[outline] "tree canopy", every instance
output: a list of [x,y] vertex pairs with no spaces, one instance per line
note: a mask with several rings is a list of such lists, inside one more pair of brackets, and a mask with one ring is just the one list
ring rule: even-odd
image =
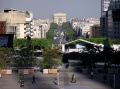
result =
[[62,25],[63,30],[67,39],[67,41],[71,41],[75,39],[75,33],[71,27],[70,26],[69,22],[64,23],[66,22],[64,22]]
[[61,62],[62,55],[58,52],[59,50],[58,46],[57,48],[55,47],[53,48],[45,48],[43,51],[43,58],[44,58],[40,63],[40,65],[44,67],[45,68],[50,68],[54,66],[56,66],[62,63]]
[[[49,46],[53,45],[52,44],[51,40],[46,39],[42,39],[35,38],[31,39],[31,46],[33,47],[34,45],[34,47],[38,46],[43,48]],[[26,39],[14,39],[13,42],[13,46],[16,47],[26,47],[27,46],[27,42]]]
[[58,25],[57,24],[52,22],[50,25],[50,28],[46,34],[46,39],[49,39],[53,42],[55,35],[55,33],[54,35],[55,31],[58,27]]
[[7,65],[8,67],[11,61],[11,49],[9,48],[2,48],[4,47],[0,48],[0,69],[4,69]]

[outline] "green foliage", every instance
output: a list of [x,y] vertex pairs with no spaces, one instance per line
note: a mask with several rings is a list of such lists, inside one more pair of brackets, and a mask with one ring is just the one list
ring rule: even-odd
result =
[[71,41],[75,39],[75,35],[74,37],[75,32],[73,30],[70,26],[69,22],[65,22],[67,23],[63,23],[62,26],[64,32],[66,37],[68,38],[68,41]]
[[26,43],[26,39],[13,39],[13,47],[26,47],[28,45]]
[[10,64],[11,60],[11,49],[9,48],[2,48],[4,47],[0,48],[0,69],[3,69]]
[[24,12],[27,14],[25,15],[30,15],[29,11]]
[[102,43],[103,44],[106,38],[82,38],[82,39],[92,42],[99,44]]
[[33,53],[30,49],[26,48],[22,48],[21,50],[17,51],[17,55],[19,55],[19,56],[14,58],[13,61],[15,65],[15,66],[20,67],[27,67],[25,68],[29,67],[33,66],[33,65],[35,62],[35,60],[32,56]]
[[59,26],[55,23],[51,23],[49,31],[46,33],[46,39],[50,39],[52,42],[55,36],[54,31],[55,33],[55,31],[58,27]]
[[55,37],[54,30],[55,29],[50,29],[46,34],[46,39],[48,39],[52,41],[54,40],[54,35]]
[[111,39],[110,42],[112,44],[120,44],[120,40],[116,39]]
[[45,68],[50,68],[57,65],[61,64],[61,58],[62,56],[59,52],[58,54],[59,48],[57,47],[53,48],[45,48],[43,51],[43,55],[44,59],[40,62],[40,65],[44,67]]
[[[32,38],[34,39],[30,39],[32,40],[31,45],[31,46],[35,46],[44,47],[51,46],[52,43],[51,40],[44,39]],[[25,47],[27,46],[27,42],[26,39],[14,39],[13,42],[13,46],[16,47],[22,47],[20,48]]]
[[53,29],[54,30],[58,28],[58,27],[57,23],[53,23],[53,21],[50,25],[50,30]]

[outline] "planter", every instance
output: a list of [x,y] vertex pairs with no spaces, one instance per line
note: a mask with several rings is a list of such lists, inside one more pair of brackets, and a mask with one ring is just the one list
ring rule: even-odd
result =
[[28,71],[28,69],[24,69],[24,74],[29,74]]
[[28,72],[30,74],[34,74],[34,69],[29,69]]
[[20,74],[24,74],[24,69],[19,69],[18,72]]
[[43,74],[48,74],[48,69],[43,69]]
[[20,74],[34,74],[34,69],[19,69],[18,72]]
[[8,74],[12,74],[12,70],[8,69],[10,70],[5,70],[7,69],[3,70],[0,70],[0,71],[1,76],[3,73],[3,75]]
[[51,74],[57,74],[57,70],[59,69],[48,69],[48,73]]
[[12,70],[7,70],[7,74],[12,74]]

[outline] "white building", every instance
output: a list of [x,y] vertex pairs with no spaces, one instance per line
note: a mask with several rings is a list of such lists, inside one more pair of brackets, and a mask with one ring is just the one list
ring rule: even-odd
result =
[[82,19],[78,21],[80,22],[76,21],[71,22],[72,26],[72,27],[75,31],[77,36],[84,36],[88,35],[89,37],[90,31],[90,27],[94,25],[95,24],[100,24],[100,23],[99,19],[95,18],[89,18],[85,19]]
[[34,26],[33,30],[34,28],[34,34],[33,38],[46,38],[46,31],[47,33],[50,27],[50,20],[46,19],[48,20],[43,20],[39,19],[37,20],[33,20]]

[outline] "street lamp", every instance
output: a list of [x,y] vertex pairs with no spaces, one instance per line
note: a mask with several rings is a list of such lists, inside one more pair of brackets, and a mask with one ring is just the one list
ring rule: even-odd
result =
[[59,87],[59,68],[57,71],[57,83]]
[[115,82],[115,76],[116,78],[115,73],[115,69],[113,69],[113,74],[114,72],[113,77],[113,81],[114,83],[113,88],[115,89],[115,85],[116,87]]

